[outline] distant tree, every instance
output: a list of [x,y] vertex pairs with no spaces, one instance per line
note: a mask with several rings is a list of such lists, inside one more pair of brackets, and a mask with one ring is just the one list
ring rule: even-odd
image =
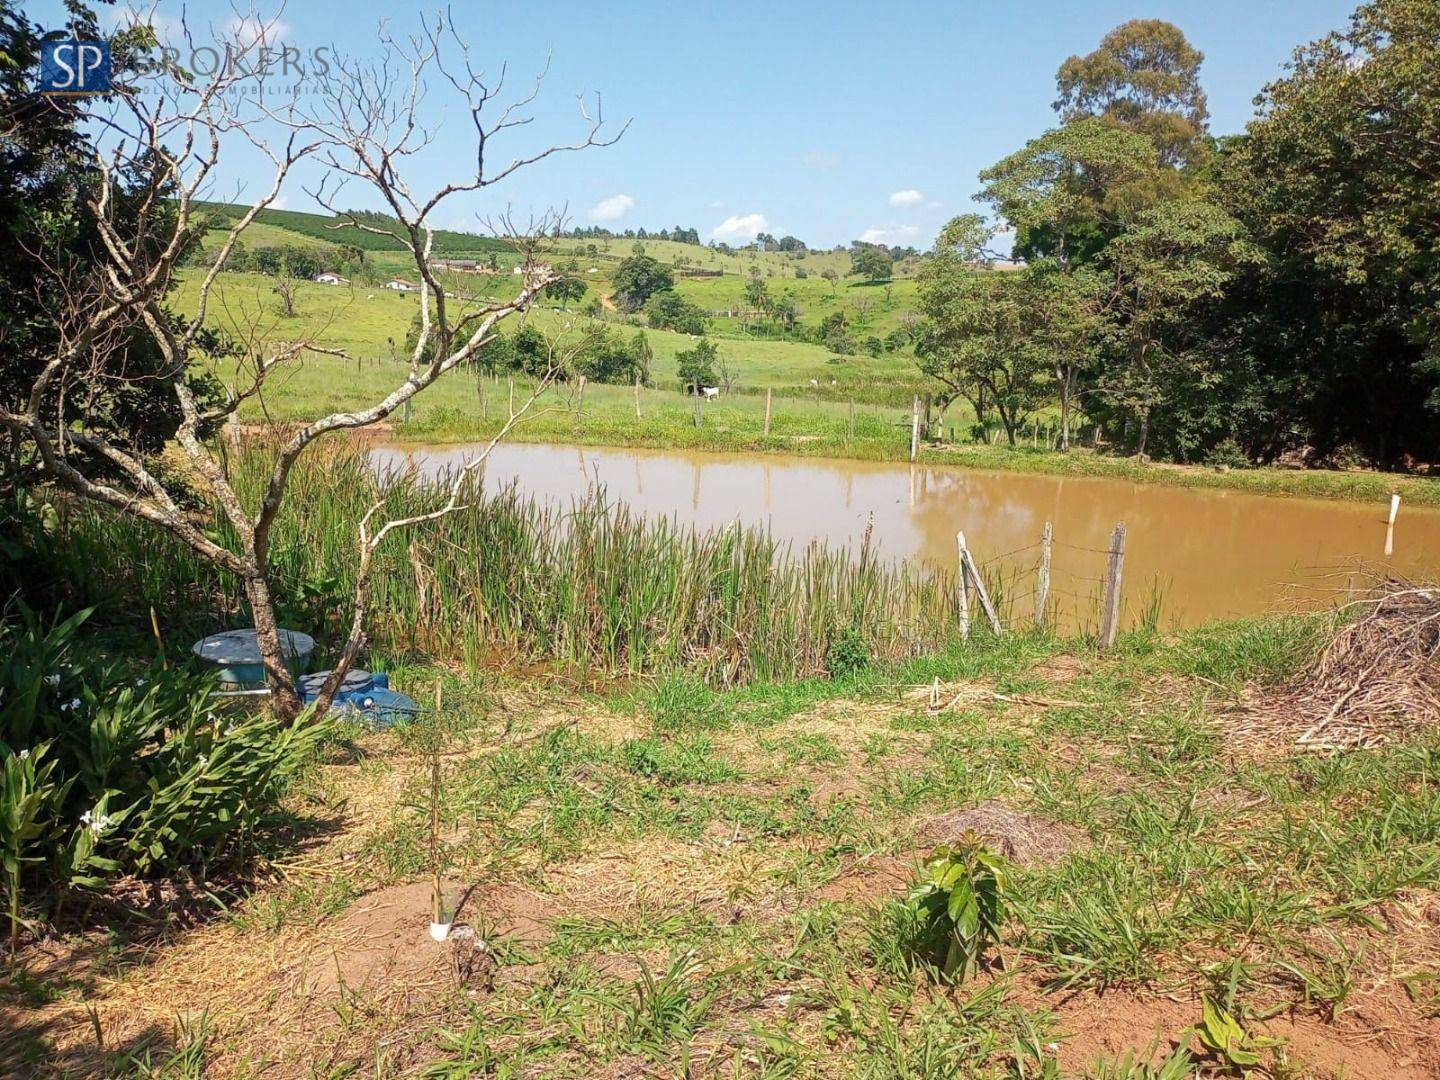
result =
[[1059,97],[1054,106],[1066,121],[1099,116],[1151,137],[1158,149],[1163,163],[1174,166],[1193,163],[1204,150],[1208,108],[1198,75],[1204,56],[1190,45],[1182,31],[1171,23],[1154,19],[1136,19],[1125,23],[1106,34],[1097,50],[1085,56],[1071,56],[1060,68],[1056,79]]
[[704,310],[687,301],[671,288],[652,295],[645,308],[648,324],[651,328],[670,330],[681,333],[696,335],[706,333],[706,318]]
[[566,276],[555,279],[546,286],[544,293],[547,298],[559,300],[562,311],[566,310],[570,302],[575,302],[583,299],[587,291],[587,284],[583,279],[573,276]]
[[983,424],[992,410],[999,417],[1009,442],[1014,445],[1019,428],[1049,394],[1050,359],[1042,342],[1028,332],[1031,322],[1028,282],[1019,275],[962,271],[952,268],[934,272],[920,294],[928,320],[916,350],[920,371],[942,385],[942,411],[956,396],[968,399]]
[[252,268],[259,273],[273,276],[281,273],[284,267],[284,253],[281,248],[273,247],[261,247],[253,250],[251,260]]
[[749,309],[768,313],[771,302],[767,287],[763,279],[757,274],[753,272],[744,287],[744,300]]
[[822,278],[830,285],[830,294],[832,298],[834,297],[839,276],[836,270],[827,266],[821,273]]
[[614,302],[620,310],[631,313],[639,311],[654,294],[674,288],[675,280],[671,270],[653,258],[640,253],[621,261],[614,276]]
[[859,276],[868,281],[889,280],[893,272],[893,260],[887,250],[881,247],[872,245],[861,245],[852,250],[850,276]]
[[650,385],[650,370],[653,359],[653,351],[646,333],[642,330],[637,332],[631,340],[629,347],[632,359],[632,370],[637,374],[642,385]]
[[874,300],[868,296],[860,296],[855,298],[852,305],[856,313],[857,321],[862,324],[867,322],[870,314],[874,308],[875,304]]
[[678,379],[682,390],[691,392],[696,385],[703,387],[716,385],[716,365],[718,357],[718,351],[714,343],[708,338],[703,338],[688,350],[682,351],[676,354]]
[[792,293],[786,292],[773,302],[770,309],[770,314],[781,331],[788,334],[796,328],[801,312]]
[[298,246],[288,246],[283,251],[284,272],[295,278],[303,280],[312,280],[316,275],[329,268],[323,260],[321,252],[314,248]]
[[272,291],[280,297],[280,310],[282,315],[288,318],[293,318],[296,312],[294,303],[297,289],[297,281],[285,271],[278,279]]
[[595,382],[629,385],[637,380],[647,382],[650,356],[648,342],[644,341],[642,331],[632,342],[626,342],[619,334],[600,328],[590,332],[579,349],[576,366],[578,373]]
[[848,321],[842,311],[834,311],[824,317],[817,328],[816,337],[818,342],[834,353],[845,355],[857,352],[854,338],[850,335]]
[[802,240],[790,235],[781,238],[778,242],[778,249],[782,251],[804,253],[808,248]]

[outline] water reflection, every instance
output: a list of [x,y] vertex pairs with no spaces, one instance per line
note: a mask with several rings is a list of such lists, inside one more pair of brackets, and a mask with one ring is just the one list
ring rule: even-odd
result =
[[[1061,618],[1073,626],[1093,618],[1109,535],[1118,520],[1127,523],[1127,608],[1133,618],[1151,589],[1163,589],[1165,618],[1186,623],[1262,612],[1286,601],[1322,602],[1346,584],[1336,569],[1357,560],[1412,575],[1435,570],[1440,557],[1440,511],[1403,507],[1395,527],[1395,554],[1384,556],[1388,506],[1268,497],[1232,492],[1143,485],[1116,480],[984,472],[940,467],[718,454],[517,444],[497,446],[487,466],[489,488],[512,482],[537,497],[565,501],[603,484],[612,499],[704,529],[740,522],[765,525],[798,548],[814,539],[855,547],[873,514],[875,542],[889,558],[919,558],[953,567],[956,530],[963,530],[977,559],[1015,577],[1018,616],[1029,616],[1031,578],[1045,521],[1054,523],[1053,593]],[[383,446],[373,452],[381,468],[413,467],[431,475],[460,465],[475,448]]]

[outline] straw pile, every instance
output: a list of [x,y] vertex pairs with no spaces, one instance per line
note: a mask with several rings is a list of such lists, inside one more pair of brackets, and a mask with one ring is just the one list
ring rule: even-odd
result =
[[1233,718],[1232,734],[1239,742],[1257,745],[1289,744],[1308,750],[1330,751],[1381,746],[1394,737],[1425,727],[1440,727],[1440,590],[1388,579],[1376,587],[1367,598],[1349,605],[1359,613],[1339,629],[1309,667],[1280,687],[1250,689]]

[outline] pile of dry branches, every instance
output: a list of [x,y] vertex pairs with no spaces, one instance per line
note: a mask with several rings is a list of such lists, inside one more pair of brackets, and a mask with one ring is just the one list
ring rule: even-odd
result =
[[1232,720],[1232,734],[1240,743],[1296,745],[1307,750],[1337,750],[1380,746],[1396,735],[1425,726],[1440,726],[1440,587],[1423,587],[1391,579],[1378,584],[1366,598],[1346,606],[1359,612],[1336,632],[1313,663],[1283,687],[1250,689]]

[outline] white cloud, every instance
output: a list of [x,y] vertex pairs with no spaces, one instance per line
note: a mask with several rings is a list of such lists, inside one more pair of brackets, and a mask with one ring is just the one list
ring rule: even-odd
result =
[[912,188],[898,191],[890,195],[889,204],[894,207],[913,207],[921,204],[924,200],[923,194],[918,190]]
[[899,225],[897,226],[874,226],[864,231],[859,239],[864,242],[873,244],[896,245],[906,245],[919,237],[920,230],[916,225]]
[[635,202],[631,197],[625,194],[618,194],[613,196],[603,199],[591,209],[590,214],[593,221],[617,221],[634,208]]
[[728,243],[747,243],[753,240],[758,233],[768,230],[769,226],[766,218],[760,212],[741,215],[733,215],[712,229],[710,234],[713,238]]
[[820,151],[811,151],[802,155],[801,160],[803,164],[809,167],[819,169],[831,169],[836,167],[841,163],[842,157],[838,152]]

